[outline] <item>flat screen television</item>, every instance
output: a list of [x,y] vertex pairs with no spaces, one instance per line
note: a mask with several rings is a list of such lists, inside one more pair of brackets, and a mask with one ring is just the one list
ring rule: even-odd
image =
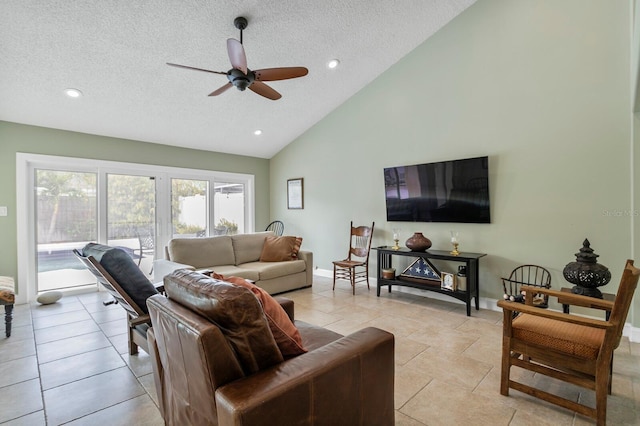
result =
[[387,221],[423,222],[482,223],[490,223],[490,212],[488,156],[473,158],[414,165],[384,168]]

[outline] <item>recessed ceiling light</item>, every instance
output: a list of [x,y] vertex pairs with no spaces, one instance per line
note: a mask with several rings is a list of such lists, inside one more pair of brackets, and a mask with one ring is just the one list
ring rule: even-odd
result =
[[72,88],[68,88],[70,89],[65,89],[64,93],[69,97],[74,98],[78,98],[82,96],[82,92],[80,90]]
[[333,69],[337,67],[339,65],[340,61],[337,59],[332,59],[327,63],[327,67],[331,69]]
[[258,130],[260,129],[254,131],[254,135],[258,136],[262,134],[262,130]]

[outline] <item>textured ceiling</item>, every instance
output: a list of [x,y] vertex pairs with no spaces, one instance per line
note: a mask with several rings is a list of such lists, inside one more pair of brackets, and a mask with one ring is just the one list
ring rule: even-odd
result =
[[[229,1],[225,0],[1,0],[0,5],[0,120],[198,149],[270,158],[421,43],[472,4],[476,0],[300,0]],[[306,77],[268,83],[283,95],[280,100],[271,101],[250,91],[240,92],[233,88],[217,97],[206,96],[227,82],[226,76],[169,67],[164,63],[172,62],[224,72],[231,68],[226,50],[226,38],[239,38],[239,31],[232,25],[235,16],[244,16],[250,21],[242,36],[250,69],[305,65],[310,71]],[[85,96],[76,100],[65,97],[63,90],[70,87],[80,89]],[[329,70],[325,64],[335,57],[342,62],[337,69]],[[257,137],[252,132],[260,128],[264,133]]]

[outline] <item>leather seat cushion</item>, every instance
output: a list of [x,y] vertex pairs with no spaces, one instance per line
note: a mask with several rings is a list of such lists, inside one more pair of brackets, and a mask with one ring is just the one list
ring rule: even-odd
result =
[[178,270],[165,277],[164,281],[166,294],[169,298],[204,317],[218,326],[229,343],[233,348],[245,374],[249,375],[280,362],[284,360],[272,334],[266,317],[259,301],[249,289],[218,280],[194,271],[184,270]]

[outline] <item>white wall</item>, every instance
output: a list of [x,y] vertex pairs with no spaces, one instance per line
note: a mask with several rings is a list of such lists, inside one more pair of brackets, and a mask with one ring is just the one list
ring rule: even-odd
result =
[[[560,273],[588,237],[602,264],[612,269],[613,281],[602,290],[615,293],[624,261],[632,255],[631,216],[631,176],[630,2],[595,0],[480,0],[452,22],[274,157],[271,161],[271,217],[284,220],[286,233],[304,236],[303,248],[312,250],[317,267],[331,270],[331,261],[346,256],[349,221],[361,224],[376,222],[374,245],[391,244],[392,227],[401,227],[401,242],[419,230],[432,240],[434,249],[448,249],[449,229],[459,230],[462,251],[489,253],[481,262],[481,297],[499,298],[503,292],[499,278],[521,263],[536,263],[551,269],[554,288],[566,285]],[[386,223],[383,180],[383,167],[480,156],[490,156],[491,225],[458,224]],[[286,179],[304,177],[304,210],[286,210]],[[345,60],[337,73],[355,72]]]

